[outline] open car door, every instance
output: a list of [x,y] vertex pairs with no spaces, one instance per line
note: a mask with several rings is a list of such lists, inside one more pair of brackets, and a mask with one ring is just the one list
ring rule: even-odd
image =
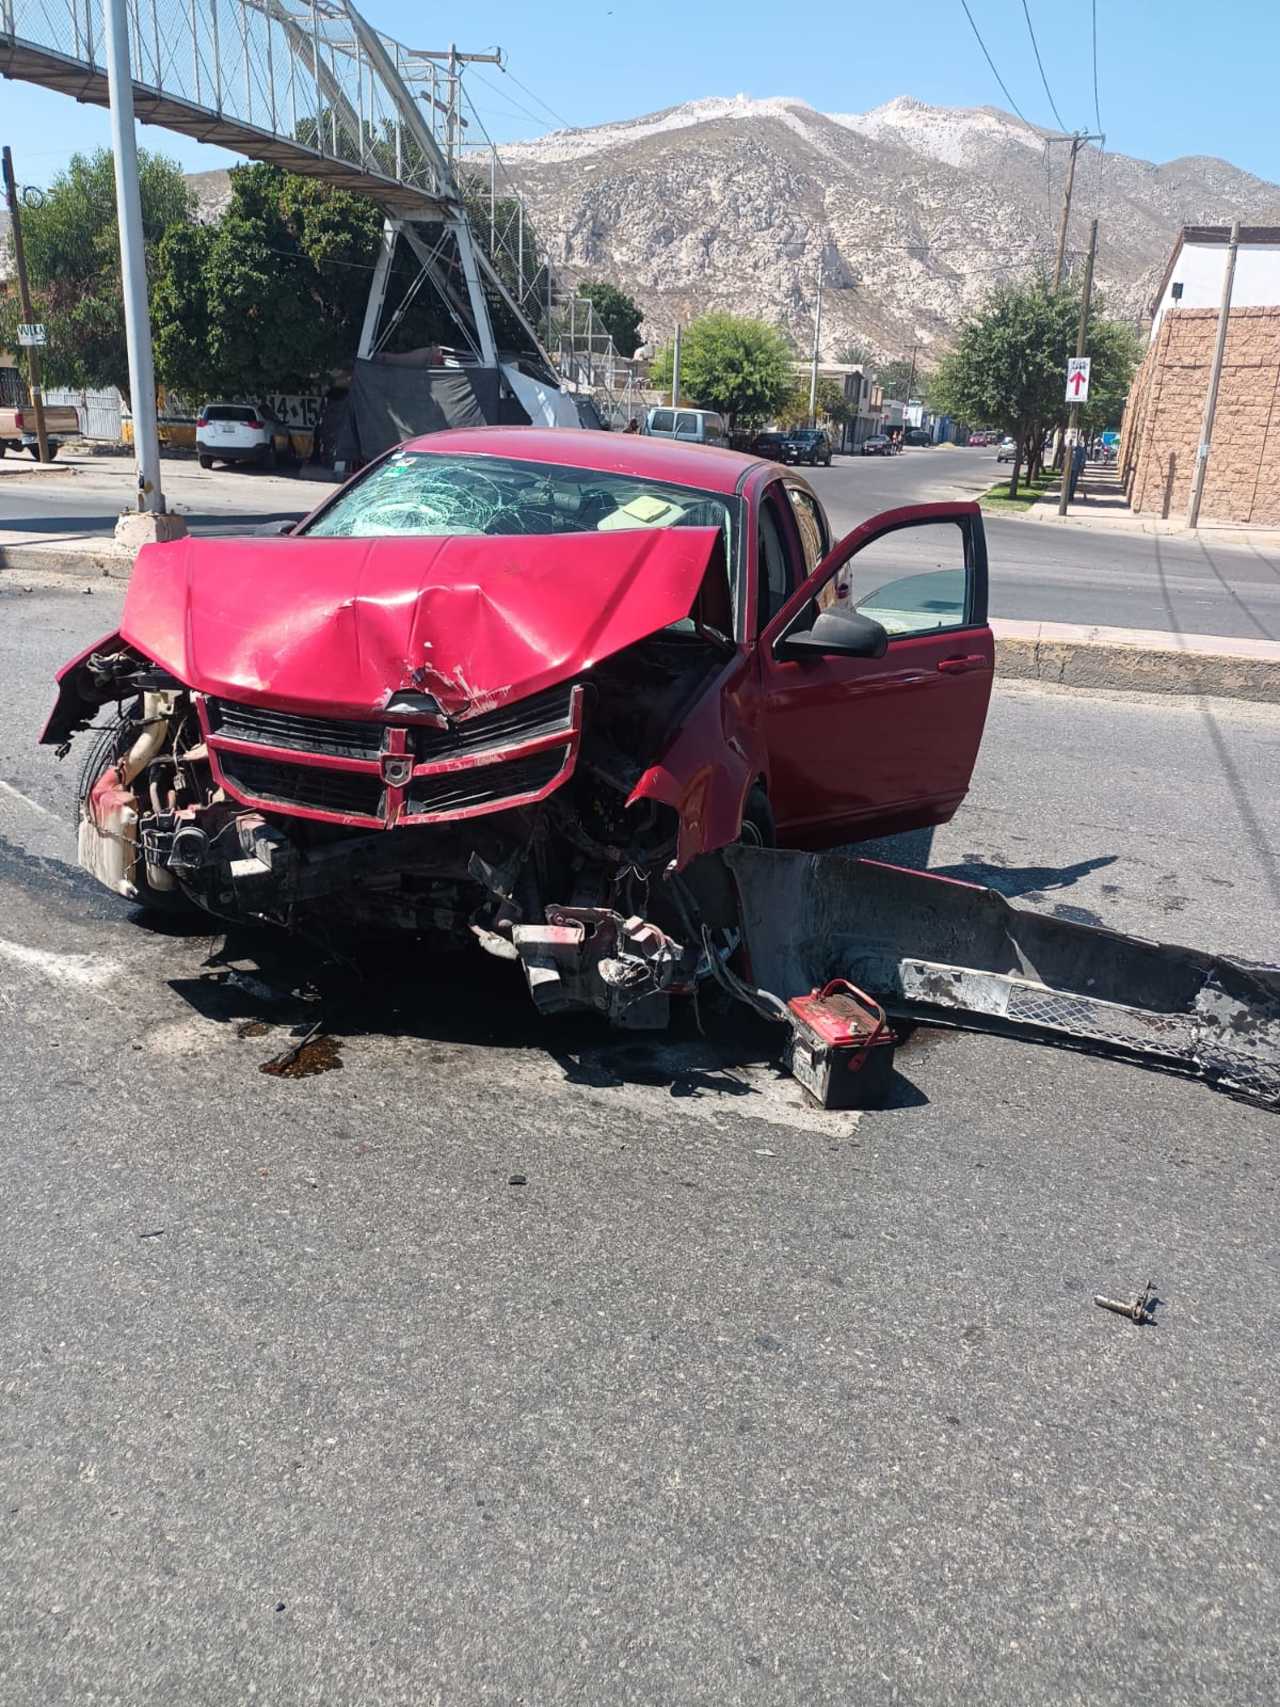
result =
[[933,503],[897,509],[871,518],[839,542],[761,632],[756,655],[763,735],[770,764],[769,795],[781,843],[816,848],[941,822],[952,816],[967,791],[983,732],[993,678],[994,640],[987,622],[987,563],[981,512],[974,503]]

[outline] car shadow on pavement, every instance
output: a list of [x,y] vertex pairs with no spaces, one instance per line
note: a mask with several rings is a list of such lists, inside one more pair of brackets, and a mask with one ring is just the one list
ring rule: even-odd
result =
[[[234,929],[210,939],[207,918],[149,914],[139,921],[160,935],[185,936],[202,955],[193,974],[168,979],[169,988],[205,1019],[235,1029],[239,1036],[271,1038],[263,1047],[279,1052],[308,1037],[410,1039],[430,1044],[537,1052],[554,1062],[568,1084],[606,1090],[640,1086],[667,1091],[673,1099],[753,1100],[763,1108],[769,1088],[790,1078],[780,1064],[784,1027],[767,1023],[746,1009],[713,1002],[674,1001],[667,1032],[614,1032],[601,1015],[543,1016],[533,1008],[519,968],[476,951],[423,956],[401,940],[362,945],[358,954],[336,955],[324,947],[265,930]],[[921,1107],[929,1101],[907,1076],[898,1073],[885,1107]]]

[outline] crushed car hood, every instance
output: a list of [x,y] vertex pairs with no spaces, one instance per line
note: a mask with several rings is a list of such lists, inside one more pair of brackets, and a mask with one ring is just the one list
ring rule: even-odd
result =
[[189,539],[142,548],[134,568],[120,629],[121,636],[193,689],[301,712],[359,716],[381,711],[394,693],[428,693],[448,716],[466,717],[550,687],[689,614],[720,538],[716,529],[704,528],[522,537],[392,537],[372,539]]

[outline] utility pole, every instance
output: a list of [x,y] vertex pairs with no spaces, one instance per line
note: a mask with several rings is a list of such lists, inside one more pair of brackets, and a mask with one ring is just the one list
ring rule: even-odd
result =
[[[1089,242],[1077,335],[1076,356],[1083,357],[1086,352],[1088,324],[1099,221],[1095,218],[1091,222]],[[1064,450],[1062,476],[1058,508],[1059,515],[1066,515],[1068,507],[1074,446],[1079,424],[1080,404],[1074,401],[1070,407],[1068,434]]]
[[809,415],[809,427],[817,427],[817,394],[819,354],[822,318],[822,298],[824,279],[824,254],[820,251],[818,267],[815,324],[810,378]]
[[[33,316],[23,244],[16,182],[10,148],[6,144],[3,149],[3,171],[5,190],[10,215],[13,246],[22,315],[26,323],[33,322]],[[38,452],[41,463],[47,463],[49,459],[42,390],[39,348],[33,344],[28,347],[29,385],[36,422]]]
[[1081,149],[1090,141],[1105,144],[1105,134],[1077,132],[1069,136],[1046,138],[1046,146],[1052,142],[1070,141],[1071,148],[1059,228],[1052,286],[1052,291],[1056,293],[1061,285],[1064,268],[1070,211],[1077,157]]
[[909,377],[904,401],[908,407],[910,406],[919,346],[917,342],[912,347]]
[[166,506],[161,486],[155,386],[138,170],[126,0],[105,0],[106,46],[112,142],[135,455],[138,473],[138,510],[155,517],[164,516]]
[[681,327],[678,321],[675,330],[673,356],[671,390],[671,405],[673,409],[678,405],[680,384],[681,350]]
[[1188,528],[1197,529],[1211,445],[1218,394],[1226,344],[1241,223],[1237,220],[1232,222],[1214,353],[1197,454],[1188,513]]

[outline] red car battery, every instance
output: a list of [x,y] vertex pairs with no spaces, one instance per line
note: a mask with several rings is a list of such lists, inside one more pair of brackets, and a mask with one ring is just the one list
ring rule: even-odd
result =
[[878,1107],[887,1097],[893,1073],[895,1039],[882,1006],[845,979],[836,978],[808,995],[789,999],[791,1033],[783,1055],[784,1065],[820,1106],[831,1110]]

